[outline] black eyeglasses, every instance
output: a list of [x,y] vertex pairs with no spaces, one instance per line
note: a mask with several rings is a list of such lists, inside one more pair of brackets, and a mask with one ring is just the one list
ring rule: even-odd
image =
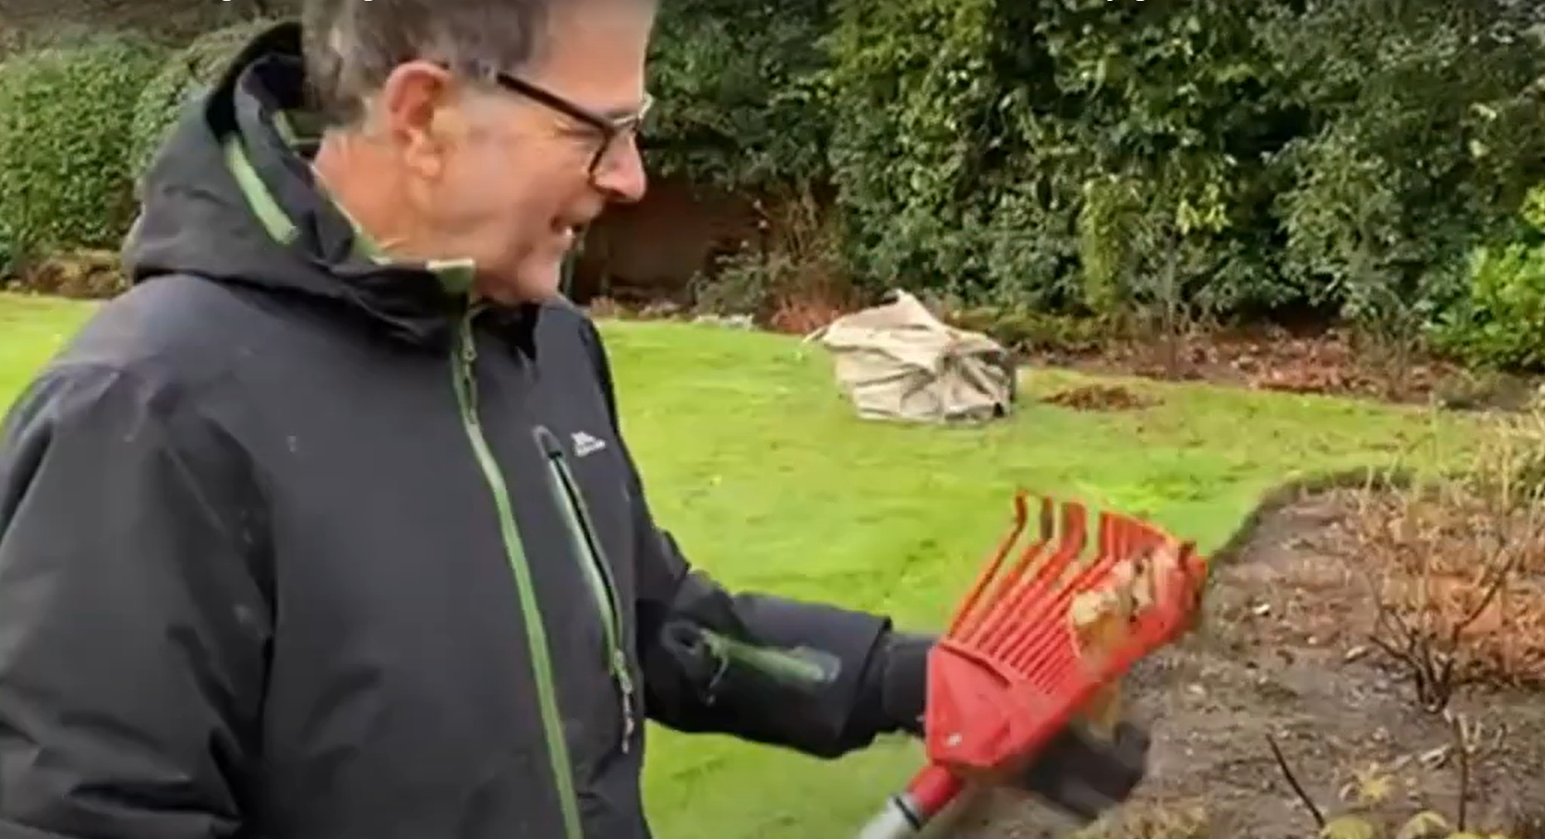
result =
[[618,117],[603,115],[577,104],[553,92],[505,73],[495,73],[492,79],[502,87],[512,92],[526,97],[596,130],[601,138],[601,143],[589,165],[588,174],[593,177],[606,155],[617,141],[633,138],[641,131],[654,102],[653,97],[646,94],[643,104],[636,112]]

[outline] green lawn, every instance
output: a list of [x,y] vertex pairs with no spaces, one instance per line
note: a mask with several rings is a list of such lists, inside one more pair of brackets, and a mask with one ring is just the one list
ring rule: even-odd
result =
[[[1293,475],[1392,461],[1412,451],[1457,453],[1474,431],[1466,422],[1420,411],[1323,398],[1254,393],[1203,386],[1136,384],[1165,400],[1159,407],[1126,414],[1085,414],[1029,401],[1014,419],[982,429],[939,429],[866,423],[855,419],[832,387],[828,363],[819,350],[782,337],[679,324],[619,323],[606,326],[619,383],[626,428],[658,513],[698,563],[733,585],[890,611],[906,626],[935,627],[1007,522],[1011,494],[1020,486],[1148,514],[1209,548],[1218,545],[1266,489]],[[648,776],[649,808],[661,839],[845,838],[917,764],[912,745],[891,743],[843,761],[824,763],[714,737],[686,737],[654,730]],[[0,403],[4,403],[60,336],[80,320],[85,307],[0,297]],[[1031,395],[1080,380],[1071,374],[1031,371],[1026,384]]]
[[8,405],[16,392],[23,387],[42,363],[46,361],[57,345],[78,327],[91,312],[89,306],[46,298],[0,294],[0,406]]

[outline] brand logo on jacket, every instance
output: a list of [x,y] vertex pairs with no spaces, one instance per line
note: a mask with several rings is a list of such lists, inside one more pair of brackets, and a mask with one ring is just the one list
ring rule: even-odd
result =
[[606,448],[606,442],[585,432],[576,432],[571,434],[571,441],[576,456],[583,457]]

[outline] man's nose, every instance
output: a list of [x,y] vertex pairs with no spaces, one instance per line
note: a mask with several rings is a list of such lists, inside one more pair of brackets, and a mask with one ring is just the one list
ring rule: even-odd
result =
[[595,174],[595,185],[609,196],[610,200],[620,203],[632,203],[642,200],[647,190],[647,175],[636,140],[630,137],[615,143],[602,160]]

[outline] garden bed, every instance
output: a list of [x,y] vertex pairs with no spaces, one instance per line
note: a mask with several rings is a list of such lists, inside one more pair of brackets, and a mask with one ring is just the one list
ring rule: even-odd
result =
[[[1270,741],[1315,806],[1327,818],[1355,811],[1395,826],[1427,809],[1457,820],[1462,776],[1468,825],[1517,839],[1545,838],[1545,790],[1538,768],[1545,765],[1545,694],[1538,690],[1545,641],[1538,629],[1544,610],[1545,544],[1537,515],[1523,509],[1504,517],[1470,499],[1342,489],[1309,497],[1265,514],[1243,550],[1215,571],[1206,626],[1179,647],[1141,665],[1129,686],[1140,716],[1152,724],[1155,736],[1150,778],[1130,806],[1084,836],[1167,839],[1285,839],[1315,835],[1315,816],[1287,779]],[[1441,711],[1422,710],[1397,625],[1433,628],[1435,658],[1452,651],[1457,692]],[[1050,818],[1035,805],[1001,799],[976,816],[963,835],[980,839],[1026,839],[1055,835]],[[1481,609],[1488,567],[1511,567],[1499,592]],[[1448,579],[1422,600],[1410,596],[1421,579]],[[1458,643],[1445,650],[1450,628],[1462,625]],[[1494,547],[1506,539],[1506,557]]]

